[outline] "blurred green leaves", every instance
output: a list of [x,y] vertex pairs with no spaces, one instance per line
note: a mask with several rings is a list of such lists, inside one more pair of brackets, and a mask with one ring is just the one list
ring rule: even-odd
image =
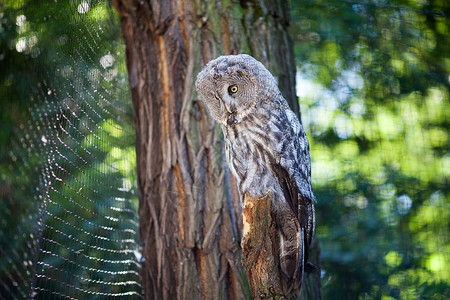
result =
[[33,298],[47,299],[56,295],[76,297],[142,295],[137,259],[137,196],[135,192],[135,168],[134,131],[124,55],[124,46],[120,36],[120,26],[111,5],[106,1],[75,1],[4,1],[0,3],[0,96],[2,100],[0,136],[0,197],[0,294],[12,297],[29,298],[33,282],[36,289]]
[[292,2],[293,34],[299,74],[298,87],[303,122],[310,137],[311,144],[313,181],[318,200],[317,207],[318,222],[317,235],[321,242],[324,291],[325,298],[340,299],[370,298],[397,299],[443,299],[450,293],[450,271],[449,192],[448,188],[449,168],[448,137],[450,53],[449,40],[449,3],[444,1],[314,1],[301,0]]

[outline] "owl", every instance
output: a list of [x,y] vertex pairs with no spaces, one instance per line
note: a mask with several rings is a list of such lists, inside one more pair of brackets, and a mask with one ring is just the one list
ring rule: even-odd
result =
[[290,108],[278,88],[276,80],[263,64],[247,54],[222,56],[209,62],[198,75],[195,83],[196,87],[211,115],[221,127],[224,135],[226,159],[230,170],[236,181],[241,200],[246,193],[254,197],[265,195],[270,192],[272,212],[276,224],[279,237],[279,250],[280,271],[284,293],[289,295],[300,290],[305,270],[309,267],[308,256],[315,225],[314,206],[315,199],[311,185],[311,177],[309,144],[304,130],[296,115]]

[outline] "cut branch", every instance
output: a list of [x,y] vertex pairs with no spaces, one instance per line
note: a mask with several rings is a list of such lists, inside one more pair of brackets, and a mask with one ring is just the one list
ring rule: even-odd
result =
[[254,299],[285,299],[282,289],[279,268],[279,251],[278,234],[276,229],[275,220],[272,216],[271,209],[271,202],[270,193],[262,196],[252,197],[247,194],[244,197],[243,224],[244,230],[241,244],[243,251],[243,257],[242,261],[247,274],[252,294]]

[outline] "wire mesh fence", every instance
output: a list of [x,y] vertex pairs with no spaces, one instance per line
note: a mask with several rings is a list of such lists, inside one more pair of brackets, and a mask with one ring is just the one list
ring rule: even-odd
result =
[[0,256],[0,294],[4,299],[17,298],[55,299],[60,298],[133,298],[142,297],[139,269],[137,198],[133,189],[135,158],[131,111],[124,62],[124,46],[120,38],[119,23],[108,1],[90,2],[65,1],[61,2],[11,1],[4,5],[2,13],[4,57],[2,103],[6,102],[5,113],[10,113],[10,122],[19,126],[8,133],[11,137],[8,151],[2,152],[5,162],[2,166],[2,220]]

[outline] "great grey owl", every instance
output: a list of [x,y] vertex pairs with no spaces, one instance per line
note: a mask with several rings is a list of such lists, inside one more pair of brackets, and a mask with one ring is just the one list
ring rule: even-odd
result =
[[202,97],[211,115],[220,125],[224,133],[226,157],[231,172],[236,180],[242,201],[246,192],[254,197],[264,195],[270,192],[273,212],[279,233],[280,253],[280,270],[283,288],[286,295],[299,291],[305,270],[309,267],[308,260],[309,249],[314,232],[315,221],[313,204],[315,200],[311,185],[309,144],[302,125],[278,89],[276,80],[268,70],[258,61],[247,54],[222,56],[209,62],[198,75],[195,84],[197,90]]

